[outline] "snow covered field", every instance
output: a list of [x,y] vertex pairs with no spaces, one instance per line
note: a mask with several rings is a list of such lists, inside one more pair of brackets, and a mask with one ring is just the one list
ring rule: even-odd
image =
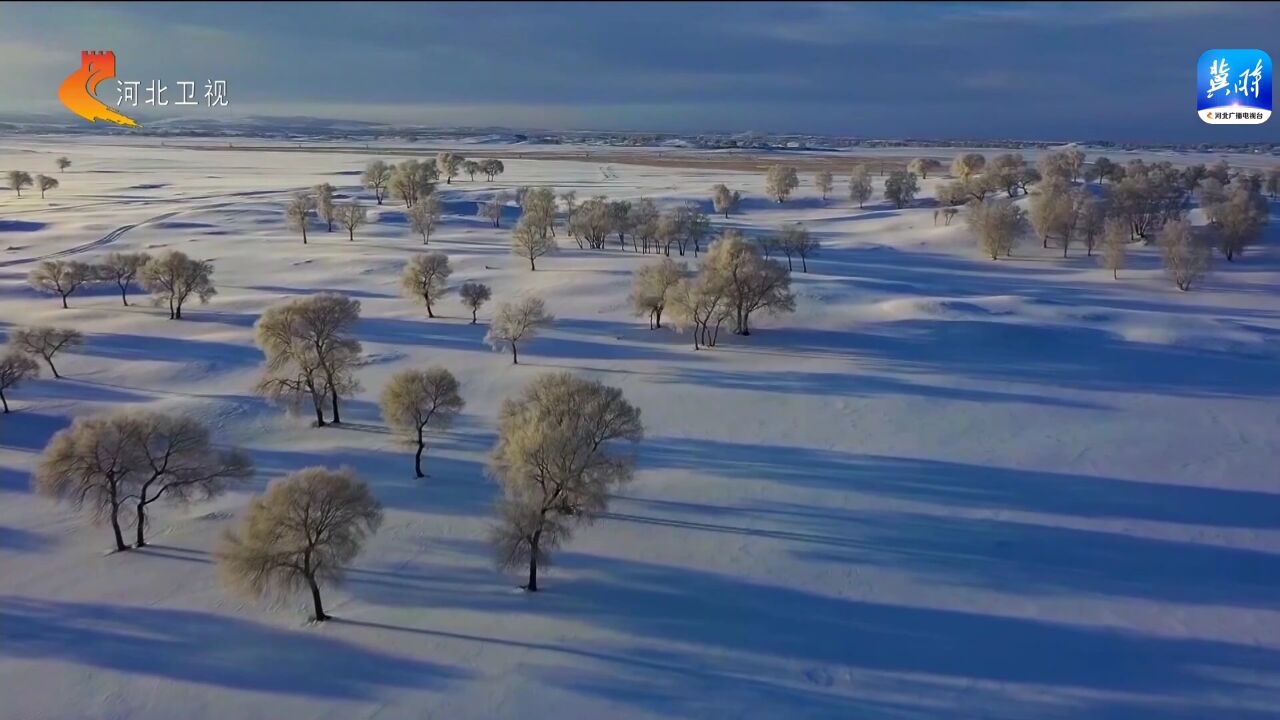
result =
[[[1202,289],[1180,294],[1162,275],[1154,248],[1135,248],[1118,283],[1093,259],[1025,242],[1010,261],[985,261],[961,221],[935,228],[930,206],[896,210],[878,198],[863,209],[840,198],[821,202],[808,179],[782,207],[763,198],[763,174],[512,158],[499,180],[440,185],[447,216],[431,247],[450,255],[454,284],[479,279],[495,289],[478,326],[452,295],[432,319],[397,289],[402,263],[421,248],[398,205],[377,206],[355,242],[314,224],[309,246],[283,224],[288,193],[325,181],[374,203],[358,183],[366,154],[182,149],[88,138],[0,139],[0,168],[52,173],[57,155],[73,159],[57,190],[0,196],[0,335],[33,323],[77,328],[87,343],[60,363],[65,379],[42,378],[12,393],[13,414],[0,418],[0,718],[732,718],[1280,718],[1280,231],[1274,211],[1266,242],[1232,265],[1220,261]],[[515,208],[496,231],[474,211],[494,190],[543,184],[589,196],[705,202],[718,181],[747,193],[743,213],[713,224],[754,233],[802,220],[824,245],[807,274],[795,273],[796,314],[754,321],[755,333],[695,353],[690,338],[630,316],[626,300],[632,271],[653,257],[562,244],[532,272],[507,249]],[[499,403],[541,372],[567,369],[622,388],[647,425],[636,480],[613,499],[607,516],[571,540],[533,596],[493,569],[485,536],[497,487],[482,473]],[[249,488],[185,509],[159,508],[148,550],[108,555],[110,532],[31,493],[28,474],[39,451],[73,417],[137,404],[194,414],[217,427],[220,440],[250,448],[260,472]],[[210,552],[251,496],[285,472],[311,464],[351,465],[372,485],[388,516],[344,586],[326,597],[334,623],[307,625],[305,598],[273,606],[248,603],[218,586]],[[315,429],[251,394],[262,359],[252,325],[269,303],[323,290],[343,292],[364,305],[358,333],[369,359],[341,427]],[[125,309],[110,287],[72,296],[69,311],[24,283],[35,260],[165,248],[214,261],[218,296],[177,323],[143,302]],[[428,449],[425,481],[412,478],[412,451],[383,427],[375,400],[393,371],[441,363],[459,377],[468,408],[455,429]],[[512,363],[481,341],[496,302],[526,291],[541,293],[559,320]]]

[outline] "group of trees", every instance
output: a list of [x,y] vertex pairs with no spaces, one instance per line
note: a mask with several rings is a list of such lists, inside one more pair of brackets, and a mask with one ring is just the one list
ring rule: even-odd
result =
[[439,178],[444,178],[447,185],[451,183],[453,178],[464,172],[473,181],[476,174],[481,172],[490,181],[506,170],[502,160],[490,158],[479,161],[469,160],[456,153],[440,152],[432,163],[410,159],[393,166],[381,160],[373,160],[367,164],[361,178],[363,186],[373,191],[377,204],[381,205],[388,194],[393,194],[404,202],[407,207],[412,208],[418,200],[430,196]]
[[[1130,242],[1159,243],[1165,269],[1180,290],[1189,290],[1209,270],[1211,250],[1215,245],[1228,261],[1234,261],[1248,245],[1257,240],[1268,218],[1267,203],[1261,192],[1273,181],[1280,188],[1280,170],[1271,173],[1233,172],[1226,161],[1175,168],[1171,163],[1134,160],[1121,166],[1102,156],[1086,168],[1084,153],[1074,147],[1042,155],[1035,169],[1028,168],[1020,155],[1000,155],[988,165],[968,156],[958,157],[953,170],[966,170],[968,176],[940,188],[939,199],[945,205],[969,204],[968,224],[984,252],[994,259],[1009,255],[1021,236],[1033,231],[1046,249],[1055,242],[1067,258],[1071,244],[1083,245],[1089,257],[1101,245],[1103,265],[1118,278]],[[987,196],[1002,188],[1010,199],[1034,181],[1026,211],[1007,200]],[[1192,226],[1185,216],[1193,198],[1197,200],[1209,224],[1203,227]]]
[[48,326],[19,327],[10,333],[8,344],[0,358],[0,405],[5,415],[10,412],[6,391],[15,390],[27,380],[39,376],[39,365],[36,358],[41,358],[48,367],[54,378],[61,378],[54,361],[55,356],[65,350],[69,350],[83,345],[83,336],[78,330]]
[[[59,182],[56,178],[42,174],[38,174],[33,177],[28,171],[12,170],[6,173],[7,181],[10,189],[14,190],[18,197],[21,197],[21,192],[23,188],[35,187],[40,191],[41,199],[45,198],[46,191],[59,187]],[[68,166],[71,161],[67,161]]]
[[299,231],[302,235],[303,245],[308,243],[307,232],[312,212],[326,223],[327,231],[332,232],[335,222],[349,233],[349,241],[355,241],[355,230],[367,222],[367,209],[353,198],[343,204],[335,201],[335,187],[326,183],[316,186],[311,192],[301,191],[293,194],[285,208],[285,215],[289,226]]
[[28,284],[38,292],[60,296],[63,308],[69,307],[67,299],[84,286],[99,282],[115,284],[121,295],[122,303],[127,307],[129,289],[136,282],[151,294],[155,304],[168,306],[170,319],[181,319],[184,305],[193,297],[206,304],[217,292],[212,280],[213,266],[210,261],[194,259],[179,251],[170,250],[154,257],[144,252],[113,252],[94,264],[71,260],[49,260],[40,262],[28,275]]

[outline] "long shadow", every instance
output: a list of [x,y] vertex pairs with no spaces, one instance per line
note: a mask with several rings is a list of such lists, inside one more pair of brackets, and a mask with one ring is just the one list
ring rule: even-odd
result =
[[940,505],[989,510],[1013,510],[1090,518],[1113,518],[1235,528],[1273,529],[1280,514],[1280,493],[1155,483],[1076,474],[994,467],[926,459],[856,454],[759,443],[748,444],[654,436],[640,446],[641,467],[693,469],[735,479],[756,478],[786,485],[838,492],[861,492]]
[[70,425],[71,418],[58,415],[52,415],[24,410],[19,410],[7,415],[0,416],[0,448],[13,449],[35,452],[40,451],[54,434]]
[[0,466],[0,493],[21,493],[30,492],[30,476],[29,471],[21,470],[7,466]]
[[11,552],[21,552],[26,553],[39,551],[51,544],[52,540],[48,535],[28,530],[4,526],[0,526],[0,550]]
[[397,297],[391,294],[365,290],[346,288],[316,288],[308,287],[304,288],[273,285],[258,285],[254,286],[246,286],[244,289],[262,292],[278,293],[288,295],[309,295],[323,293],[334,293],[353,298],[370,299],[380,299]]
[[1269,397],[1280,395],[1280,373],[1275,372],[1276,358],[1212,348],[1132,342],[1094,326],[1047,326],[995,321],[957,320],[903,320],[856,331],[839,331],[774,327],[747,346],[731,348],[737,352],[813,353],[874,359],[899,372],[961,375],[996,382],[1047,385],[1075,390],[1132,393],[1150,393],[1189,397]]
[[291,632],[223,615],[193,611],[98,603],[84,603],[0,596],[0,628],[4,628],[0,654],[25,660],[56,659],[116,672],[241,690],[332,699],[371,699],[388,687],[440,690],[468,675],[461,670],[368,649],[309,631]]
[[261,351],[254,347],[224,342],[181,338],[112,333],[88,335],[84,346],[76,351],[81,354],[126,361],[139,360],[175,362],[202,362],[214,369],[227,369],[258,363],[262,357]]

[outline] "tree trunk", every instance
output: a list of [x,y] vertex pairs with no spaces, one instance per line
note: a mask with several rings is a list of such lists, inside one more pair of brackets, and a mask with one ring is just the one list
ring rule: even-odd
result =
[[354,228],[349,228],[349,241],[352,242],[354,241]]
[[339,398],[335,389],[331,389],[330,393],[331,399],[331,406],[333,419],[332,420],[333,424],[341,424],[339,409]]
[[124,543],[122,531],[119,521],[117,507],[112,507],[111,520],[117,551],[125,551],[130,548]]
[[304,226],[302,229],[302,233],[303,241],[304,245],[308,244],[307,237],[306,229]]
[[127,299],[127,286],[122,285],[120,288],[122,300],[123,305],[127,307],[129,306]]
[[321,622],[327,621],[331,617],[324,613],[319,587],[314,578],[309,576],[307,579],[311,591],[314,611],[314,621]]
[[472,307],[473,312],[471,324],[476,324],[477,322],[477,308]]
[[175,306],[173,315],[172,319],[178,320],[182,320],[182,305],[179,301]]
[[67,296],[65,294],[61,296],[62,304],[63,309],[68,309]]
[[324,427],[326,424],[323,414],[322,403],[313,399],[313,403],[317,420],[317,427]]
[[136,538],[135,547],[141,548],[146,546],[145,537],[145,530],[146,516],[145,512],[146,502],[140,500],[137,505],[136,510],[137,515],[136,520]]
[[661,319],[663,310],[662,306],[655,309],[654,318],[654,327],[660,329],[661,327]]
[[50,369],[53,375],[56,379],[61,377],[52,361],[51,357],[45,357],[46,362]]
[[513,360],[513,364],[518,364],[518,354],[516,342],[512,342],[511,344]]
[[1118,280],[1118,268],[1114,268],[1113,271],[1113,279]]
[[417,434],[417,449],[415,457],[415,472],[417,478],[423,478],[424,474],[421,468],[421,460],[425,445],[423,438],[423,433],[421,428],[419,428]]
[[807,275],[807,259],[803,255],[801,256],[802,260],[802,272],[806,273]]
[[432,310],[430,298],[424,295],[428,317],[434,319],[434,315]]
[[4,395],[3,390],[0,390],[0,403],[3,407],[3,413],[7,415],[10,411],[7,401]]
[[530,260],[530,265],[531,271],[536,271],[535,260],[531,255]]
[[529,592],[537,592],[537,557],[540,540],[541,531],[539,529],[533,536],[531,540],[530,559],[528,581],[524,589]]

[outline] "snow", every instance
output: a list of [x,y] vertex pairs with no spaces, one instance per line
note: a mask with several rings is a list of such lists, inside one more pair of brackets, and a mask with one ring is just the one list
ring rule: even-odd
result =
[[[1265,244],[1184,295],[1163,278],[1153,248],[1134,248],[1118,282],[1093,259],[1025,243],[1011,260],[985,261],[960,222],[935,227],[931,209],[818,200],[807,177],[792,203],[764,201],[762,173],[532,159],[510,159],[497,183],[461,180],[440,187],[448,215],[430,247],[450,254],[455,284],[476,279],[495,288],[477,326],[454,297],[432,319],[397,290],[401,264],[421,247],[393,202],[375,209],[354,243],[313,225],[307,247],[282,222],[288,193],[326,181],[373,204],[356,183],[367,155],[280,142],[280,150],[178,149],[140,138],[32,137],[0,141],[0,167],[50,171],[58,154],[74,160],[57,190],[0,199],[0,332],[39,322],[83,330],[87,345],[59,363],[66,380],[40,379],[12,393],[13,413],[0,421],[0,716],[17,718],[650,718],[1257,718],[1280,717],[1280,489],[1276,488],[1280,414],[1280,263],[1274,221]],[[714,224],[755,233],[803,220],[824,248],[795,279],[797,313],[753,322],[755,333],[694,352],[690,336],[652,330],[625,305],[630,272],[653,259],[608,249],[582,252],[566,241],[533,272],[507,249],[513,211],[496,231],[473,211],[494,190],[541,184],[586,195],[706,202],[717,181],[748,193],[743,213]],[[496,487],[482,472],[499,402],[548,370],[568,370],[621,387],[647,424],[636,480],[614,498],[607,515],[569,541],[533,596],[493,569],[485,537]],[[153,548],[108,556],[109,531],[31,494],[27,477],[40,448],[73,418],[129,405],[192,413],[217,428],[218,440],[250,448],[260,470],[254,484],[204,504],[156,511]],[[312,464],[351,465],[375,488],[388,517],[342,587],[327,591],[334,622],[308,626],[306,598],[256,604],[223,591],[210,553],[253,494],[287,471]],[[358,333],[369,358],[341,428],[314,429],[251,395],[261,359],[251,325],[271,302],[325,290],[347,293],[364,305]],[[69,311],[24,285],[34,260],[164,247],[214,261],[218,296],[174,322],[141,298],[122,308],[112,287],[73,295]],[[413,479],[411,450],[384,429],[375,400],[392,372],[439,363],[458,375],[468,407],[455,429],[428,447],[425,481]],[[484,322],[496,303],[525,291],[543,295],[559,322],[521,351],[520,366],[483,344]]]

